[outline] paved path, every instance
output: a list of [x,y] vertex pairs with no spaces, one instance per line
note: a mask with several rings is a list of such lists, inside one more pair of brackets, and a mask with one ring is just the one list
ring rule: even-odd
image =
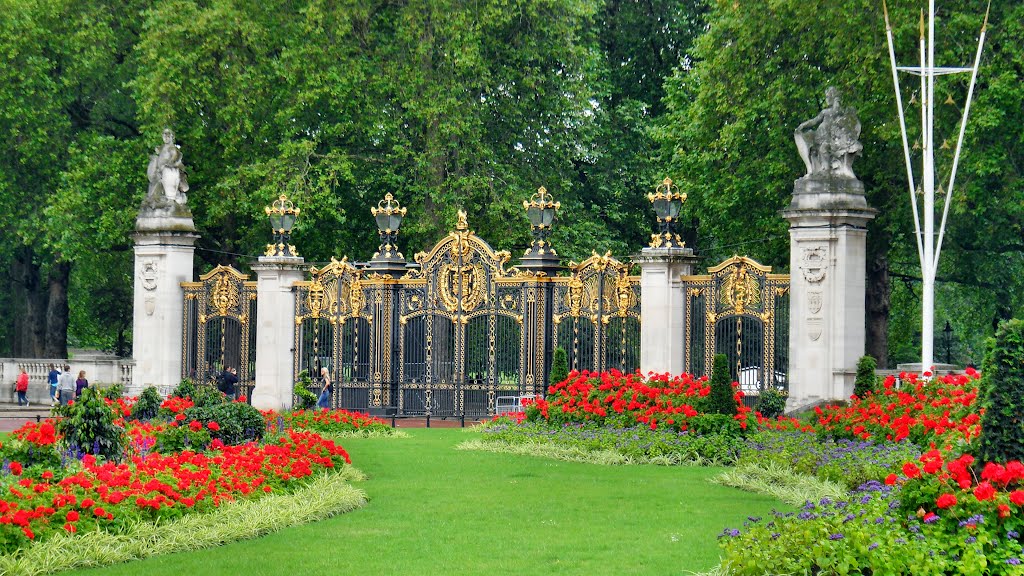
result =
[[0,433],[8,433],[19,428],[27,422],[44,419],[50,415],[50,406],[33,404],[27,407],[9,403],[0,403]]

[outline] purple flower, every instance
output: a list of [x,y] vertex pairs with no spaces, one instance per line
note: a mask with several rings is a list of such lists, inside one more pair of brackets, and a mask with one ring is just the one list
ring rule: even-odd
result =
[[1006,560],[1006,563],[1012,565],[1017,565],[1021,564],[1021,560],[1015,557],[1011,557]]
[[967,544],[971,544],[976,542],[977,541],[976,537],[972,536],[968,536],[965,540],[966,545]]
[[872,543],[869,547],[868,549],[869,551],[878,548],[879,544],[877,543]]
[[844,538],[844,535],[840,533],[834,533],[829,535],[829,540],[840,540]]

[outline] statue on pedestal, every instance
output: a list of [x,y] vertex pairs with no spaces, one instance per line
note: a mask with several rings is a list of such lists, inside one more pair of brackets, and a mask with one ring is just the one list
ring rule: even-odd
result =
[[862,152],[862,146],[858,139],[860,134],[861,126],[855,110],[849,107],[842,107],[836,87],[828,87],[826,91],[826,107],[813,119],[803,122],[795,129],[794,136],[798,151],[807,168],[807,177],[818,175],[827,175],[855,179],[852,167],[853,160]]
[[147,200],[155,200],[157,195],[162,195],[167,199],[180,204],[184,204],[188,201],[185,194],[189,188],[180,150],[174,142],[174,133],[168,128],[163,131],[163,145],[155,149],[155,154],[151,155],[147,173],[149,184]]

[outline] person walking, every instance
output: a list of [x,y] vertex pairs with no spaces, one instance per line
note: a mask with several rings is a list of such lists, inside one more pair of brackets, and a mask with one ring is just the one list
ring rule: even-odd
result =
[[88,380],[86,379],[84,370],[81,370],[75,383],[76,387],[75,392],[75,397],[76,399],[80,397],[83,390],[89,386]]
[[76,387],[75,377],[71,374],[69,365],[65,365],[58,381],[58,390],[59,400],[62,405],[69,405],[74,398]]
[[28,406],[29,404],[27,397],[27,393],[29,382],[29,377],[25,369],[22,368],[18,377],[17,377],[15,389],[17,393],[18,403],[19,406]]
[[51,400],[51,405],[57,404],[57,393],[58,379],[61,373],[53,364],[50,364],[48,376],[49,392]]
[[321,378],[323,385],[323,387],[318,399],[317,407],[326,410],[330,408],[330,399],[332,391],[332,387],[328,369],[324,366],[321,370]]

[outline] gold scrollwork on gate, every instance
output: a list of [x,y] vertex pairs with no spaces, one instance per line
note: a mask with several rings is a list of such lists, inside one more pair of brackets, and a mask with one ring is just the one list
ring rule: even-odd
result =
[[487,301],[487,288],[486,273],[482,265],[448,263],[441,266],[438,277],[438,289],[441,302],[447,311],[452,312],[459,310],[470,312]]
[[761,306],[761,295],[757,279],[750,275],[747,268],[743,262],[739,262],[733,269],[731,273],[727,274],[723,280],[720,293],[721,303],[724,307],[732,309],[733,313],[738,315],[743,314],[749,309],[760,310]]

